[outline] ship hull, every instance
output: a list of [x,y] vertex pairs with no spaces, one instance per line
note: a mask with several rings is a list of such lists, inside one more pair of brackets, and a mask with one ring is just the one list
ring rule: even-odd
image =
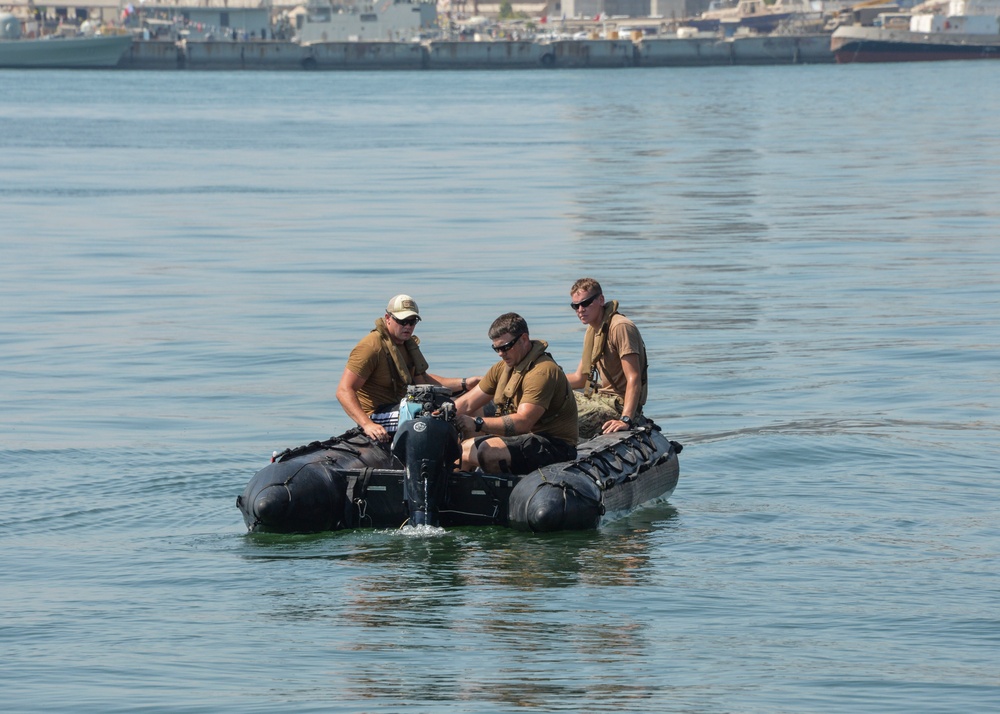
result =
[[988,59],[1000,59],[1000,37],[979,35],[944,33],[921,33],[865,27],[838,28],[831,40],[831,48],[837,63],[901,62]]
[[104,36],[64,38],[21,39],[0,41],[0,68],[93,69],[117,67],[120,61],[132,44],[132,38],[128,35],[106,35]]

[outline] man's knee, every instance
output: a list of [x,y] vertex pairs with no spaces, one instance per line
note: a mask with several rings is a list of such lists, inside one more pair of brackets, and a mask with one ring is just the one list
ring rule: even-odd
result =
[[479,466],[487,473],[505,473],[510,471],[511,456],[508,447],[499,439],[492,439],[479,445],[478,456]]
[[467,439],[461,442],[461,470],[470,471],[478,466],[477,449],[474,439]]

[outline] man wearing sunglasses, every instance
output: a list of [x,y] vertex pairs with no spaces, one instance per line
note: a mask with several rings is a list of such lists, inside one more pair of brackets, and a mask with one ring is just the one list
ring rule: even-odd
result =
[[[576,402],[565,374],[547,351],[547,342],[530,338],[526,321],[517,313],[507,313],[495,319],[488,332],[493,349],[501,358],[470,391],[456,400],[457,423],[463,435],[462,468],[469,471],[477,467],[488,473],[526,474],[544,465],[575,459],[578,431]],[[492,399],[497,407],[497,416],[472,418]]]
[[583,388],[583,393],[576,392],[581,424],[581,438],[586,439],[600,433],[609,433],[630,429],[643,419],[641,413],[647,397],[647,362],[644,342],[635,324],[619,312],[617,300],[606,304],[600,284],[594,278],[582,278],[574,283],[570,291],[571,301],[570,305],[581,322],[587,326],[582,359],[576,371],[567,377],[574,390]]
[[387,444],[398,423],[399,405],[409,384],[432,384],[446,387],[457,393],[473,387],[478,383],[480,377],[460,378],[445,378],[427,372],[428,365],[419,348],[419,340],[413,334],[416,324],[420,321],[419,308],[411,296],[403,294],[393,297],[389,302],[384,316],[376,320],[374,329],[357,344],[351,352],[336,392],[337,398],[347,415],[359,425],[368,437]]

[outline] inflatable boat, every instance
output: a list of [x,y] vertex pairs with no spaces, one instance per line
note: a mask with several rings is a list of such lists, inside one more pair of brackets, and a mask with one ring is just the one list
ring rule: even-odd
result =
[[659,427],[651,422],[632,430],[597,436],[579,444],[576,460],[552,464],[525,475],[456,471],[454,465],[459,456],[459,436],[454,424],[454,405],[438,387],[410,387],[407,398],[421,405],[399,427],[390,446],[371,441],[360,429],[276,454],[250,481],[237,502],[249,532],[308,533],[356,528],[396,528],[406,525],[455,526],[502,526],[537,532],[596,529],[604,519],[625,514],[644,503],[667,498],[676,487],[679,476],[678,454],[683,446],[663,436]]

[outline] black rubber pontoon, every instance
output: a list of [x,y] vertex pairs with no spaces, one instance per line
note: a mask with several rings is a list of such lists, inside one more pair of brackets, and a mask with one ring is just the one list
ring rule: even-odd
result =
[[437,388],[411,387],[411,394],[428,399],[419,417],[402,422],[390,449],[368,439],[360,429],[281,453],[251,479],[237,503],[250,532],[316,532],[360,527],[395,528],[408,524],[450,527],[476,525],[506,526],[536,532],[595,529],[606,515],[625,513],[647,502],[669,497],[678,483],[680,444],[667,440],[652,422],[633,430],[598,436],[579,445],[577,460],[550,465],[523,476],[454,471],[453,465],[459,457],[458,434],[453,424],[453,406]]

